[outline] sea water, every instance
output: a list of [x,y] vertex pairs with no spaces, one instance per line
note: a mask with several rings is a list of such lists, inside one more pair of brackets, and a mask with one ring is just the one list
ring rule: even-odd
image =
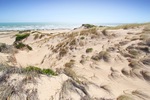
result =
[[[9,30],[39,30],[44,29],[42,30],[51,29],[71,29],[76,28],[81,26],[83,24],[68,23],[70,24],[66,23],[26,23],[28,22],[23,23],[23,22],[16,23],[12,22],[14,23],[0,23],[0,31]],[[102,25],[107,26],[115,26],[120,24],[116,23],[118,24],[115,23],[111,24],[113,23],[109,24],[111,23],[107,24],[109,23],[105,23],[101,24],[94,24],[97,25],[102,26],[100,25],[104,26]]]

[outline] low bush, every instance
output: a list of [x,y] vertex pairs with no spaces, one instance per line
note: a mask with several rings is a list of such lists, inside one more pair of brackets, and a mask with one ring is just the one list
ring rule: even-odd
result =
[[43,69],[33,66],[28,66],[30,67],[26,67],[25,70],[24,68],[25,72],[29,73],[30,72],[35,72],[40,74],[51,75],[57,75],[53,70],[49,69]]
[[15,39],[16,43],[18,41],[20,41],[28,37],[30,34],[16,34],[16,41]]
[[82,40],[86,38],[84,37],[79,38]]
[[49,69],[43,69],[42,72],[42,74],[51,75],[57,75],[53,70]]
[[82,24],[83,27],[87,28],[91,28],[95,27],[95,25],[87,24]]
[[28,45],[24,44],[21,42],[17,43],[14,44],[14,45],[17,49],[21,49],[26,47],[28,50],[32,50],[32,47]]
[[93,51],[93,48],[87,48],[86,51],[86,53],[89,53]]
[[106,62],[109,62],[110,58],[110,54],[106,51],[101,51],[101,52],[91,57],[91,59],[96,60],[97,61],[102,59]]
[[15,44],[15,47],[18,49],[20,49],[26,46],[26,45],[22,43],[19,43]]

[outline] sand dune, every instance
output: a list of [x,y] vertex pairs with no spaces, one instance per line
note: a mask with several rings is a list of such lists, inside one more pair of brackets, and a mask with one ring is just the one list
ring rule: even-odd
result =
[[[0,33],[0,58],[1,65],[0,80],[0,98],[3,100],[150,100],[150,33],[150,24],[142,24],[140,25],[130,25],[115,27],[102,27],[92,26],[91,28],[87,28],[83,26],[79,28],[72,30],[48,30],[44,31],[40,30],[38,31],[12,32],[8,34]],[[18,33],[22,35],[14,35]]]

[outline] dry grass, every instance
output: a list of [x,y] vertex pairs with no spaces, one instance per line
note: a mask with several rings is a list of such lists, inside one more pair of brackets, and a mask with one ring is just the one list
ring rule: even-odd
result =
[[[59,100],[68,100],[72,97],[70,97],[70,93],[73,93],[71,92],[78,94],[80,96],[81,100],[91,100],[90,96],[84,86],[81,85],[75,82],[74,80],[69,79],[63,83],[60,94],[59,95]],[[76,91],[79,90],[81,91]]]
[[132,68],[141,68],[143,66],[140,64],[141,63],[135,60],[131,60],[129,63],[129,66]]
[[39,34],[34,34],[34,40],[38,39],[39,38]]
[[111,93],[110,87],[107,85],[103,85],[99,87],[101,88],[106,91],[106,92]]
[[75,45],[77,44],[76,39],[74,39],[70,42],[70,46]]
[[141,59],[141,62],[145,65],[150,66],[150,58],[146,57],[148,58],[145,58]]
[[65,67],[64,69],[64,73],[68,76],[70,77],[74,80],[79,81],[77,75],[76,74],[71,68]]
[[123,41],[119,42],[120,46],[123,46],[129,43],[129,41]]
[[81,31],[80,30],[80,35],[85,36],[95,34],[93,35],[98,35],[99,34],[96,28],[91,28],[89,29],[85,29]]
[[59,56],[62,57],[63,57],[67,54],[68,50],[64,48],[62,49],[60,49]]
[[66,62],[64,66],[70,68],[72,68],[74,66],[74,62],[76,61],[73,60],[69,60],[71,61],[67,63]]
[[149,99],[150,99],[150,96],[142,91],[138,90],[134,90],[136,91],[132,91],[132,94],[138,97],[144,99],[142,100]]
[[140,72],[145,80],[150,81],[150,72],[146,71],[142,71]]
[[106,29],[104,29],[103,31],[102,29],[102,33],[104,36],[108,36],[109,35]]
[[129,70],[128,70],[125,68],[124,67],[121,71],[123,75],[128,76],[130,76],[130,74]]
[[149,38],[145,40],[145,42],[149,47],[150,45],[150,38]]
[[99,54],[99,58],[104,60],[105,62],[109,62],[110,60],[110,54],[106,51],[101,51]]
[[101,52],[91,57],[92,59],[97,61],[102,59],[106,62],[109,62],[110,61],[110,57],[111,57],[109,53],[106,51],[101,51]]

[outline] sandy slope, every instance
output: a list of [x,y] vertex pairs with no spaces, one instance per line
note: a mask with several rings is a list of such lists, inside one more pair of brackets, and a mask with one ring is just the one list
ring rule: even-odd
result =
[[[40,78],[36,77],[36,85],[34,82],[30,82],[24,86],[24,91],[28,91],[32,94],[37,94],[31,100],[89,100],[150,100],[150,60],[148,59],[145,64],[142,60],[150,57],[149,52],[144,50],[149,50],[149,45],[145,43],[146,39],[150,36],[149,31],[150,27],[145,26],[136,27],[127,29],[107,29],[104,33],[103,28],[84,29],[68,30],[53,30],[54,34],[48,34],[53,32],[51,30],[49,31],[31,32],[29,37],[21,41],[31,46],[33,50],[21,49],[16,53],[12,54],[8,54],[0,53],[1,58],[3,58],[3,62],[8,61],[10,65],[14,65],[18,67],[36,66],[41,68],[49,68],[54,70],[59,74],[56,76],[50,76],[40,75]],[[9,34],[7,35],[0,35],[0,42],[8,44],[12,44],[15,40],[14,34]],[[18,81],[15,82],[22,82],[22,78],[27,76],[22,75],[18,74],[17,76],[12,76],[6,79],[10,81],[12,77]],[[44,35],[40,38],[35,38],[35,34]],[[27,99],[28,95],[27,92],[24,97],[24,99]],[[87,49],[92,47],[92,50],[88,52]],[[10,55],[13,60],[7,59]],[[141,38],[143,34],[147,37]],[[144,47],[147,49],[140,49]],[[11,99],[15,100],[12,96]]]

